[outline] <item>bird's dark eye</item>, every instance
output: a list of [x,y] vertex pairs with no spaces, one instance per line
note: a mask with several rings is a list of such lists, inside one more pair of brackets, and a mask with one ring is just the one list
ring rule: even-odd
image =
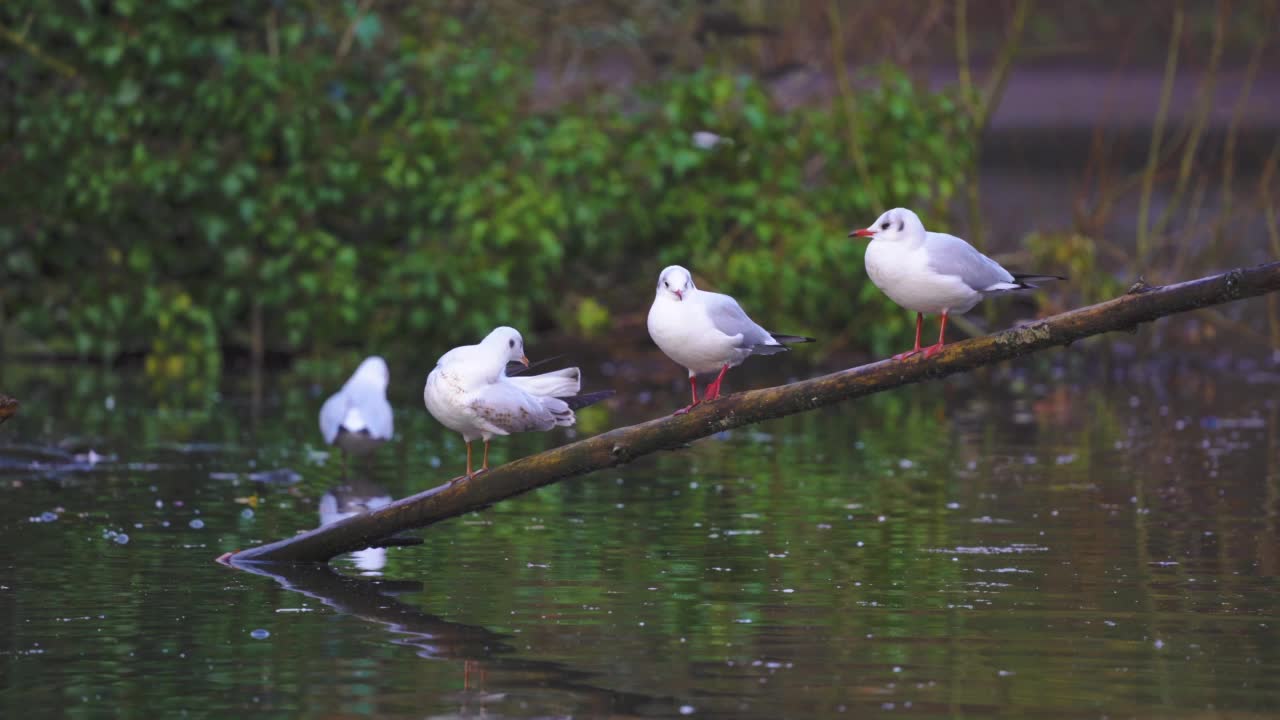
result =
[[904,221],[900,221],[898,224],[898,231],[901,232],[904,230]]
[[515,347],[515,343],[514,339],[509,339],[509,348],[513,348]]
[[887,220],[880,225],[881,230],[887,230],[890,226],[890,224]]

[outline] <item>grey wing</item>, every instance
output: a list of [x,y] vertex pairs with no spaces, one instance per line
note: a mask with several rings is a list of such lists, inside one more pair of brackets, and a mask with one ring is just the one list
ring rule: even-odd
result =
[[939,273],[958,277],[971,289],[978,292],[1012,289],[1016,287],[1013,276],[1000,265],[983,254],[963,239],[943,233],[928,233],[925,245],[930,268]]
[[535,397],[515,385],[504,380],[500,380],[471,394],[468,405],[472,413],[483,423],[489,426],[492,433],[505,435],[516,432],[548,430],[557,425],[573,425],[573,413],[563,401],[552,397]]
[[342,392],[338,392],[326,400],[321,409],[319,416],[319,426],[326,444],[332,445],[339,431],[347,410],[346,395]]
[[741,347],[748,348],[763,345],[778,345],[769,332],[752,320],[732,296],[704,291],[700,293],[704,298],[705,306],[714,327],[727,336],[742,335]]

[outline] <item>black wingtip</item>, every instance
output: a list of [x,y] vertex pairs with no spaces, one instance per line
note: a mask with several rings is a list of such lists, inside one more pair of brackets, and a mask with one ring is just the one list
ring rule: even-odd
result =
[[509,377],[518,375],[529,372],[533,370],[546,365],[562,358],[564,355],[554,355],[530,363],[527,367],[518,362],[511,362],[506,365],[506,375]]
[[576,410],[596,403],[615,395],[617,391],[611,390],[603,390],[574,396],[558,398],[567,404],[570,409]]
[[795,344],[812,342],[816,342],[815,338],[803,336],[788,335],[784,334],[770,333],[771,337],[780,343],[789,344]]
[[1065,276],[1046,274],[1012,273],[1013,280],[1020,284],[1025,284],[1029,287],[1036,287],[1029,283],[1052,280],[1065,281],[1069,278]]

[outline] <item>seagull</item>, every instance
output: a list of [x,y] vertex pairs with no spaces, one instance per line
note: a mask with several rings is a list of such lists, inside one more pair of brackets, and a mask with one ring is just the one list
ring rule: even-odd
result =
[[471,442],[480,437],[485,442],[481,472],[488,469],[488,454],[491,437],[526,431],[545,431],[557,426],[573,426],[576,420],[573,410],[592,404],[612,395],[612,390],[579,395],[581,380],[580,368],[572,367],[532,376],[509,376],[506,370],[507,363],[518,362],[527,368],[530,362],[525,354],[522,336],[517,330],[506,326],[496,328],[478,344],[458,347],[444,354],[428,376],[424,390],[424,402],[430,414],[447,427],[462,434],[467,447],[466,479],[473,478]]
[[[1035,282],[1065,278],[1053,275],[1013,274],[960,238],[943,233],[927,232],[918,216],[909,209],[897,208],[884,212],[869,228],[851,231],[849,237],[872,237],[865,254],[866,270],[873,283],[898,305],[917,313],[915,344],[912,350],[895,355],[893,359],[903,359],[923,352],[927,359],[942,349],[948,315],[953,312],[960,314],[967,312],[986,296],[1010,291],[1036,288]],[[924,313],[941,314],[941,325],[937,344],[922,349],[920,343]]]
[[366,455],[393,436],[393,411],[386,398],[386,391],[389,381],[389,371],[385,360],[378,356],[370,356],[363,361],[342,388],[325,402],[319,414],[319,425],[326,443],[353,455]]
[[[811,342],[813,338],[771,333],[751,320],[732,296],[697,289],[688,270],[674,264],[661,272],[647,322],[650,337],[668,357],[688,370],[693,402],[674,414],[684,414],[702,402],[718,398],[722,381],[727,370],[738,365],[753,354],[770,355],[788,350],[785,344]],[[697,375],[718,372],[718,377],[707,386],[701,401],[697,394]]]

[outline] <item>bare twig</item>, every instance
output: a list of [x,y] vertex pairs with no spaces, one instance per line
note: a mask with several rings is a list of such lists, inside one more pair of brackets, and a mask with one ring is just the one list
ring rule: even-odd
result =
[[[1261,33],[1255,45],[1229,122],[1225,141],[1222,189],[1224,211],[1229,213],[1233,202],[1232,189],[1235,172],[1235,151],[1240,123],[1249,104],[1253,84],[1256,78],[1268,41],[1271,37],[1271,33]],[[1265,23],[1269,24],[1275,21],[1275,7],[1273,3],[1265,17]]]
[[1176,183],[1172,193],[1152,232],[1156,236],[1163,234],[1173,214],[1178,207],[1190,181],[1193,163],[1214,103],[1218,68],[1224,44],[1225,28],[1229,21],[1230,3],[1226,0],[1219,0],[1209,64],[1204,74],[1198,93],[1196,111],[1187,133]]
[[1138,266],[1144,265],[1149,252],[1149,226],[1150,203],[1160,157],[1160,152],[1177,66],[1184,14],[1180,1],[1174,8],[1173,24],[1169,40],[1160,101],[1155,119],[1148,153],[1147,164],[1142,177],[1142,188],[1139,202],[1136,243]]
[[74,67],[65,62],[47,54],[23,35],[0,25],[0,36],[15,46],[21,49],[37,60],[47,65],[64,77],[69,78],[77,77],[78,71]]
[[340,40],[335,57],[336,62],[341,63],[348,54],[352,45],[358,25],[363,21],[365,15],[371,10],[374,0],[361,0],[355,14],[352,18]]
[[976,141],[975,153],[969,176],[965,182],[969,214],[968,236],[980,242],[984,232],[980,199],[980,185],[977,170],[981,147],[981,140],[994,109],[999,103],[1019,50],[1027,22],[1034,7],[1034,0],[1019,0],[1015,8],[1004,43],[993,64],[980,98],[973,99],[972,79],[969,75],[968,42],[965,15],[966,10],[964,0],[957,3],[957,52],[960,68],[962,93],[968,99],[973,125],[972,132]]
[[862,133],[858,120],[853,90],[848,74],[848,70],[844,50],[842,15],[836,2],[832,0],[828,5],[828,15],[831,31],[831,50],[842,110],[847,124],[849,151],[862,188],[866,193],[871,207],[880,207],[880,202],[871,177],[861,142]]

